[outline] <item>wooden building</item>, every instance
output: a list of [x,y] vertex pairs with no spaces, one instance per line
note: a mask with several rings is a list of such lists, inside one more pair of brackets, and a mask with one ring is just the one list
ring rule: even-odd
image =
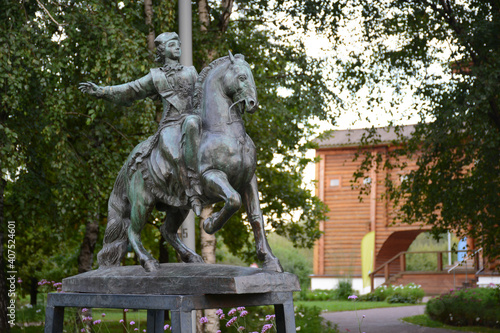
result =
[[[396,284],[413,282],[423,285],[427,292],[431,294],[439,293],[442,289],[432,287],[438,281],[442,281],[445,270],[442,261],[442,254],[437,253],[439,271],[426,274],[427,281],[418,274],[416,278],[409,277],[410,272],[403,273],[406,266],[404,253],[419,234],[431,228],[418,223],[412,225],[393,223],[394,214],[392,204],[380,199],[380,195],[385,191],[384,178],[388,176],[395,181],[402,180],[408,172],[416,167],[414,160],[407,160],[408,166],[403,170],[394,170],[388,175],[386,170],[373,170],[355,185],[370,187],[370,194],[359,200],[359,190],[352,188],[353,174],[359,166],[362,158],[357,161],[353,161],[365,129],[335,131],[327,138],[317,141],[319,147],[316,152],[320,160],[316,168],[317,196],[330,208],[326,220],[320,223],[320,229],[325,233],[316,244],[314,252],[314,273],[311,277],[311,289],[334,289],[341,280],[348,279],[352,281],[354,289],[364,293],[369,292],[371,288],[386,282]],[[382,158],[388,158],[386,152],[395,148],[394,143],[397,138],[392,128],[378,128],[377,133],[380,139],[379,143],[369,148],[372,152],[381,154]],[[440,286],[451,289],[465,272],[461,270],[445,276],[450,282]],[[414,126],[404,126],[403,132],[406,137],[414,131]],[[371,282],[369,274],[373,275]]]

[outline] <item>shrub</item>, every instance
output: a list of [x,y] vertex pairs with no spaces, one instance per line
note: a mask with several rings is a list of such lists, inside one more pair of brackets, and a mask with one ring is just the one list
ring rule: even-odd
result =
[[336,299],[340,299],[343,300],[349,298],[347,297],[354,294],[354,290],[352,289],[352,285],[351,281],[347,280],[343,280],[345,281],[339,281],[339,285],[338,286],[336,290],[335,288],[335,295]]
[[308,290],[304,291],[299,294],[295,294],[296,300],[311,301],[323,301],[334,300],[336,296],[334,295],[336,294],[335,290],[325,290],[318,289],[314,290]]
[[296,323],[297,331],[315,333],[319,332],[326,333],[337,333],[339,332],[337,324],[334,324],[326,320],[321,317],[321,308],[314,306],[304,306],[300,305],[296,307],[295,312]]
[[456,326],[484,326],[500,328],[500,287],[492,288],[476,288],[451,291],[436,298],[429,300],[426,306],[426,312],[431,319],[439,321],[445,324]]
[[[244,332],[251,332],[255,331],[262,332],[264,325],[272,325],[272,328],[266,332],[275,332],[275,316],[271,314],[275,311],[268,305],[263,307],[252,307],[247,309],[243,308],[218,310],[218,316],[224,315],[220,321],[220,329],[222,333],[228,333],[239,332],[238,327],[244,327]],[[315,333],[319,332],[330,333],[339,333],[337,325],[327,321],[321,317],[321,308],[314,306],[299,306],[295,307],[295,324],[298,331],[308,333]],[[242,317],[243,311],[246,314]]]
[[295,300],[310,301],[322,301],[345,300],[350,295],[354,294],[352,287],[351,281],[347,280],[343,280],[345,281],[340,281],[338,287],[332,290],[324,290],[320,289],[310,290],[303,291],[294,295]]
[[422,300],[425,295],[425,293],[421,287],[411,283],[405,286],[391,286],[393,285],[385,286],[381,286],[377,288],[374,292],[364,295],[360,296],[360,301],[386,301],[389,303],[409,303],[414,304]]

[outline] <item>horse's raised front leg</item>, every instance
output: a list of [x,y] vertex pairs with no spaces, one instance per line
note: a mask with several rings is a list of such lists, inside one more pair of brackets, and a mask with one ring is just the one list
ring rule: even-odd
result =
[[136,253],[141,264],[147,272],[155,271],[159,268],[159,264],[157,260],[153,258],[151,254],[145,249],[141,241],[141,232],[154,206],[154,198],[145,188],[141,172],[135,172],[132,178],[128,195],[131,203],[131,213],[130,217],[131,223],[128,229],[128,236],[130,244]]
[[254,175],[252,179],[244,191],[243,198],[249,220],[253,230],[258,258],[263,261],[263,268],[269,270],[280,272],[284,271],[278,259],[273,254],[267,240],[264,228],[264,222],[259,199],[256,176]]
[[225,203],[221,210],[213,214],[204,221],[203,228],[208,234],[212,234],[221,229],[223,226],[236,211],[238,211],[241,206],[241,196],[237,191],[233,189],[229,182],[225,173],[219,170],[212,169],[206,172],[202,175],[202,181],[205,194],[211,198],[222,199]]
[[182,210],[175,208],[171,208],[166,211],[166,217],[163,224],[160,228],[160,230],[163,236],[167,241],[176,251],[179,255],[182,261],[188,263],[204,263],[202,257],[197,254],[191,249],[186,246],[181,240],[178,234],[178,230],[187,216],[190,210]]

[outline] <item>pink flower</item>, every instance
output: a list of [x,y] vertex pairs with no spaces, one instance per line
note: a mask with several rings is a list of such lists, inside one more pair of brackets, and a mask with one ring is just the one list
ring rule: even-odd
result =
[[238,328],[238,331],[242,331],[245,330],[245,327],[241,326]]
[[130,311],[127,309],[122,310],[125,312],[126,312]]
[[206,317],[201,317],[199,321],[201,325],[202,324],[208,323],[208,318]]
[[122,319],[121,318],[119,322],[121,323],[124,323],[124,320]]
[[101,314],[103,318],[104,317],[107,315],[104,313]]
[[233,316],[236,312],[236,309],[232,308],[234,309],[231,309],[228,313],[229,316]]
[[146,333],[146,331],[147,330],[143,329],[143,332]]
[[221,330],[217,330],[217,332],[215,333],[221,333]]
[[273,320],[275,319],[275,315],[266,315],[266,320],[265,318],[266,321]]
[[134,331],[138,331],[139,329],[138,328],[134,328]]
[[135,323],[136,322],[132,321],[131,320],[130,325],[135,325]]
[[168,328],[171,327],[167,324],[164,326],[164,330],[170,329]]
[[241,312],[241,311],[245,310],[245,307],[238,307],[237,310]]
[[225,314],[222,313],[219,318],[221,319],[221,320],[225,318]]
[[87,308],[83,308],[81,311],[83,312],[81,313],[84,313],[88,311],[88,309]]
[[94,325],[96,325],[101,323],[101,322],[100,318],[99,320],[94,321],[93,324]]
[[86,331],[85,330],[83,327],[81,330],[82,333]]
[[355,295],[352,295],[347,298],[349,299],[356,299],[359,297]]
[[23,282],[21,278],[20,277],[17,281],[19,284]]
[[223,314],[223,310],[222,309],[218,309],[216,312],[216,315],[221,316],[219,315]]
[[240,315],[240,317],[246,317],[244,316],[248,315],[248,311],[244,310],[243,310]]
[[226,323],[226,327],[229,327],[236,322],[237,318],[238,317],[234,317],[232,318]]
[[261,333],[263,333],[267,331],[273,327],[273,325],[271,324],[267,324],[263,326]]

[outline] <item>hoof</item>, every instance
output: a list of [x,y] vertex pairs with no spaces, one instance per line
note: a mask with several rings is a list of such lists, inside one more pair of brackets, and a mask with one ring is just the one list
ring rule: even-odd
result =
[[266,260],[263,264],[263,269],[270,271],[280,272],[280,273],[284,272],[284,271],[278,259],[276,258],[268,260]]
[[202,257],[198,255],[194,255],[192,256],[188,259],[188,263],[205,263]]
[[216,212],[205,220],[203,224],[203,227],[206,233],[207,232],[209,234],[213,234],[220,229],[218,228],[216,228],[215,224],[220,214],[220,212]]
[[216,231],[213,231],[213,217],[211,216],[205,220],[203,224],[203,228],[207,234],[212,234]]
[[144,262],[143,267],[144,268],[146,272],[153,272],[158,270],[159,268],[159,264],[157,260],[146,260],[148,261]]

